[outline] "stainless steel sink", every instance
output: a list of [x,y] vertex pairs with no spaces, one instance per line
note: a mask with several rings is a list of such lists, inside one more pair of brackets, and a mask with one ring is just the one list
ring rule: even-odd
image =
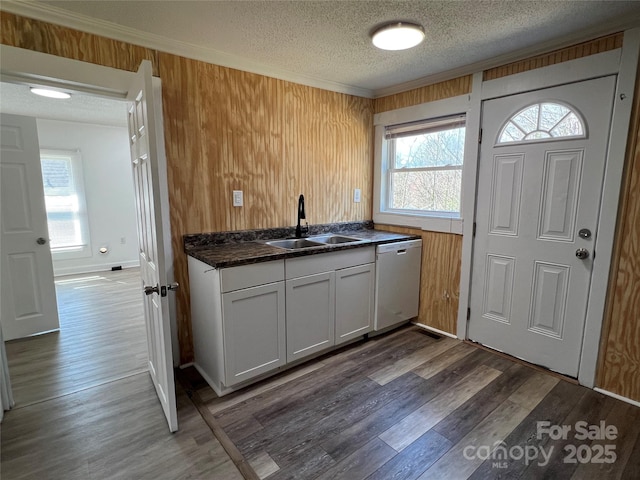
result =
[[283,239],[281,240],[275,240],[264,242],[268,245],[276,247],[291,250],[322,246],[325,244],[314,241],[311,241],[307,239]]
[[311,240],[315,242],[319,242],[323,244],[332,244],[330,245],[360,242],[364,240],[340,235],[330,234],[328,235],[317,236],[311,237]]
[[307,238],[293,239],[284,239],[272,240],[264,242],[268,245],[289,250],[293,250],[330,245],[334,245],[360,242],[365,241],[361,239],[333,234],[329,234],[325,235],[320,235]]

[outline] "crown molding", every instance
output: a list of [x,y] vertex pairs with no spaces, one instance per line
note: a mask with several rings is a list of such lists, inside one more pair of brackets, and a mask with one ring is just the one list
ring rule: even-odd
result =
[[0,10],[10,13],[125,42],[175,55],[283,80],[316,88],[367,98],[373,98],[373,91],[368,89],[299,74],[282,69],[272,67],[238,56],[228,54],[212,48],[203,47],[130,28],[61,9],[44,4],[19,0],[3,0],[0,4]]
[[521,61],[531,57],[552,52],[552,51],[568,47],[603,36],[623,31],[640,25],[640,14],[626,19],[599,25],[573,34],[567,35],[529,47],[456,68],[385,88],[373,90],[373,98],[379,98],[404,92],[467,75],[471,75],[475,73],[515,62]]
[[144,47],[213,64],[279,79],[312,87],[365,98],[379,98],[415,89],[493,68],[563,48],[640,25],[640,15],[602,24],[585,30],[502,55],[381,89],[369,89],[299,74],[270,66],[211,48],[203,47],[126,27],[47,5],[23,0],[1,0],[0,9],[9,13],[47,22]]

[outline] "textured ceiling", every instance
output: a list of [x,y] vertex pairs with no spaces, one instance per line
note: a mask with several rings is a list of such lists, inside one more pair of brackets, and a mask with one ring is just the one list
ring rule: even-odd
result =
[[29,116],[46,119],[61,120],[112,126],[127,126],[127,115],[126,102],[93,96],[77,94],[73,94],[70,99],[62,100],[57,100],[38,96],[31,93],[28,86],[2,82],[0,86],[0,112]]
[[[247,70],[270,74],[284,78],[300,77],[314,80],[363,89],[374,95],[385,89],[519,51],[529,51],[537,46],[552,46],[586,39],[631,25],[640,25],[640,1],[565,1],[488,0],[445,1],[423,0],[401,1],[376,0],[218,1],[95,1],[32,1],[52,14],[69,13],[77,23],[89,17],[118,26],[120,34],[141,35],[148,43],[178,41],[180,48],[194,47],[201,53],[206,51],[225,60],[219,63],[241,68],[243,60],[252,67]],[[377,26],[397,19],[421,23],[426,31],[426,41],[414,49],[398,52],[387,52],[376,49],[370,42],[370,32]],[[3,8],[11,10],[8,0]]]

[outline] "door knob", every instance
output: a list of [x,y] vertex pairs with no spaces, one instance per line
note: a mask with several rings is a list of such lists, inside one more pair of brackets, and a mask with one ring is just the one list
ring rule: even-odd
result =
[[46,239],[43,237],[39,237],[36,241],[36,242],[38,245],[42,245],[46,244]]
[[576,250],[575,254],[577,258],[583,260],[588,258],[589,256],[589,252],[587,249],[583,248],[580,248]]
[[151,295],[154,293],[158,294],[160,293],[158,285],[154,286],[144,286],[144,292],[146,296]]

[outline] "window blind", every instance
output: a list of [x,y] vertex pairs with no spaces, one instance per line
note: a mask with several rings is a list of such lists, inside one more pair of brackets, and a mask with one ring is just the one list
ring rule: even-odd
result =
[[385,128],[385,139],[391,139],[437,132],[452,129],[465,127],[466,115],[456,115],[436,119],[424,120],[387,126]]

